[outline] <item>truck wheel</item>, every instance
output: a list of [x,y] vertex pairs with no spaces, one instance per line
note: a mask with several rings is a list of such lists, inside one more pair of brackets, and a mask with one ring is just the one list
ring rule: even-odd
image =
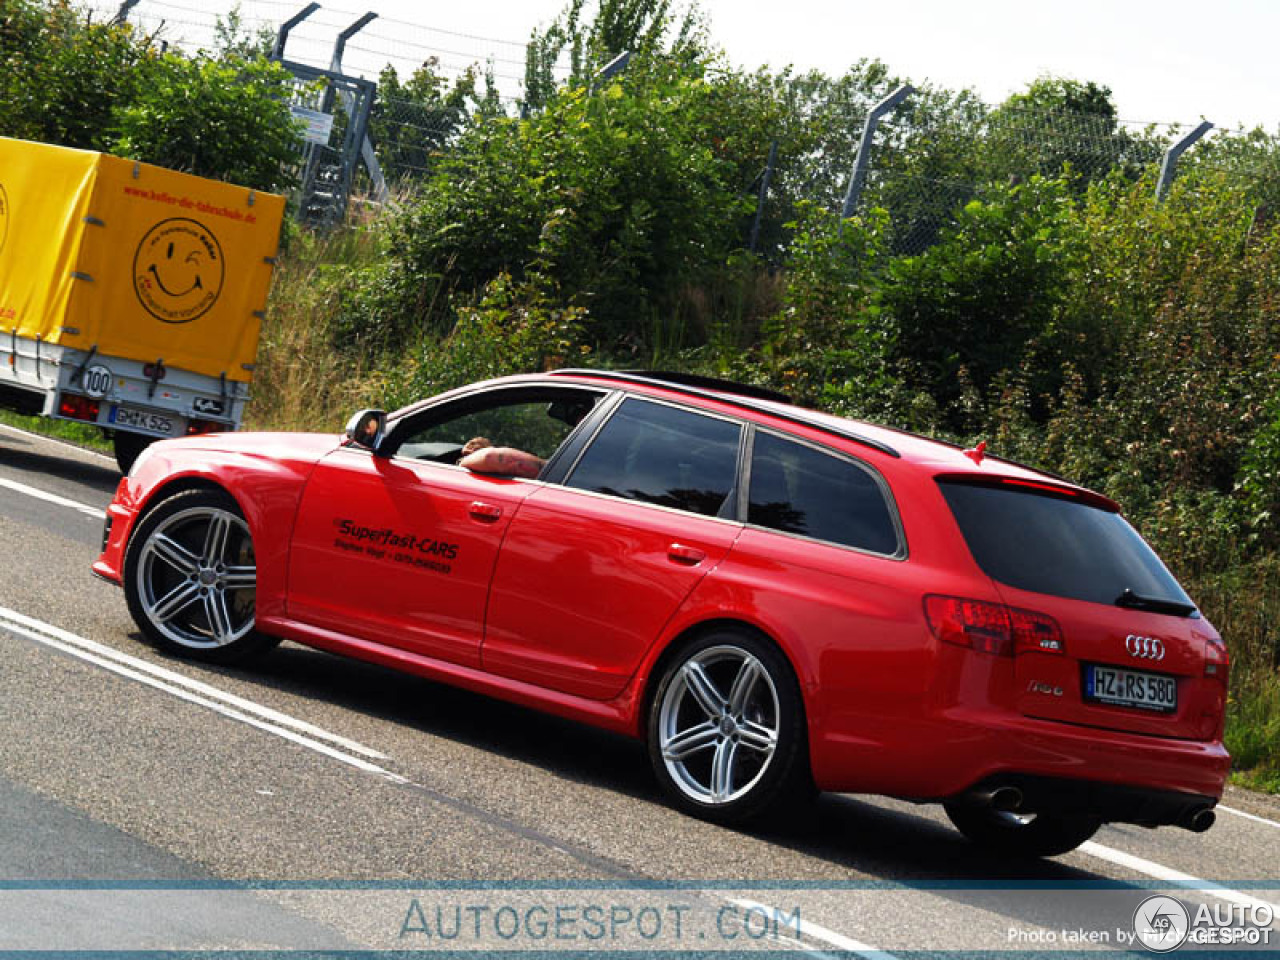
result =
[[128,474],[134,463],[145,448],[154,441],[150,438],[142,435],[116,431],[113,439],[114,453],[117,464],[122,473]]
[[198,489],[177,493],[159,503],[142,518],[128,545],[125,558],[123,584],[130,613],[146,637],[156,644],[183,657],[225,664],[238,662],[268,649],[277,642],[255,631],[256,560],[250,531],[235,500],[222,490]]

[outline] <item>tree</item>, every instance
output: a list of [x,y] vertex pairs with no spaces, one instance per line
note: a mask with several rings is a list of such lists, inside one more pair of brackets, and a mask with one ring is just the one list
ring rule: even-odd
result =
[[696,5],[691,5],[679,19],[673,15],[671,0],[601,0],[591,21],[584,23],[583,16],[586,0],[570,0],[568,6],[552,24],[543,30],[534,29],[526,53],[525,95],[521,111],[542,109],[559,87],[554,70],[567,49],[570,58],[569,83],[573,85],[589,85],[600,69],[625,51],[640,57],[662,56],[690,65],[703,58],[708,49],[704,24]]
[[1058,177],[1069,171],[1085,182],[1101,179],[1114,169],[1124,169],[1131,178],[1139,175],[1143,167],[1159,159],[1163,146],[1151,136],[1136,135],[1120,126],[1110,88],[1094,83],[1044,75],[1030,84],[1025,92],[1012,95],[992,113],[987,130],[987,180],[1025,179],[1034,175]]
[[85,149],[104,149],[109,142],[113,114],[123,105],[130,102],[137,89],[139,70],[156,58],[148,39],[137,36],[129,26],[94,22],[65,0],[4,0],[0,5],[0,135],[47,142]]
[[402,83],[394,67],[387,65],[380,74],[376,99],[370,115],[370,135],[377,149],[384,175],[389,181],[410,176],[420,177],[430,170],[435,155],[458,134],[469,117],[468,101],[477,102],[477,82],[474,68],[467,69],[452,85],[438,71],[438,60],[433,57],[417,68],[406,82]]
[[299,132],[287,105],[293,78],[280,64],[231,56],[221,60],[168,54],[154,60],[142,74],[134,102],[117,111],[114,121],[118,135],[112,146],[115,152],[170,168],[264,190],[285,191],[296,182],[291,167],[297,156]]

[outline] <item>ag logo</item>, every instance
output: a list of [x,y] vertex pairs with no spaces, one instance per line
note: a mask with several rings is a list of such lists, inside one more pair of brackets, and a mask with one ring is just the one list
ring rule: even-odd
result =
[[201,317],[215,304],[221,292],[225,277],[225,266],[220,245],[213,233],[197,221],[185,218],[173,218],[158,223],[143,237],[135,255],[133,274],[136,294],[141,304],[151,315],[166,323],[186,323]]
[[0,251],[3,251],[6,242],[9,220],[9,206],[6,192],[2,184],[0,184]]
[[1180,946],[1187,938],[1190,925],[1190,916],[1185,906],[1177,899],[1164,895],[1157,895],[1146,898],[1138,907],[1132,919],[1137,941],[1151,951],[1159,953],[1169,952]]

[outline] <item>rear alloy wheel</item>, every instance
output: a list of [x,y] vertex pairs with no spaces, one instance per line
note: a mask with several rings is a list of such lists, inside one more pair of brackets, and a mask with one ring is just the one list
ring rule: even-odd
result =
[[1075,849],[1093,836],[1102,824],[1098,819],[1086,816],[1071,816],[1056,814],[1013,813],[956,801],[944,804],[947,815],[959,831],[972,842],[1006,856],[1017,857],[1042,857],[1059,855]]
[[252,539],[247,524],[233,498],[219,491],[203,489],[181,492],[165,500],[145,515],[131,539],[126,553],[124,585],[130,612],[145,635],[157,644],[185,657],[221,663],[235,662],[262,651],[275,643],[254,631],[257,570]]
[[755,818],[806,792],[810,785],[803,708],[797,681],[785,657],[770,643],[746,634],[719,632],[700,638],[681,651],[668,666],[649,710],[648,742],[651,764],[664,790],[680,808],[703,819],[734,824]]

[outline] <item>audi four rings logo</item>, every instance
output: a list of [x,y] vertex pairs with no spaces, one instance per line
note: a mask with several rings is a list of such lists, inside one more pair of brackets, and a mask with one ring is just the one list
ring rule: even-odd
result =
[[1164,659],[1166,650],[1163,642],[1159,639],[1134,635],[1130,635],[1126,638],[1125,645],[1127,650],[1132,657],[1159,661]]

